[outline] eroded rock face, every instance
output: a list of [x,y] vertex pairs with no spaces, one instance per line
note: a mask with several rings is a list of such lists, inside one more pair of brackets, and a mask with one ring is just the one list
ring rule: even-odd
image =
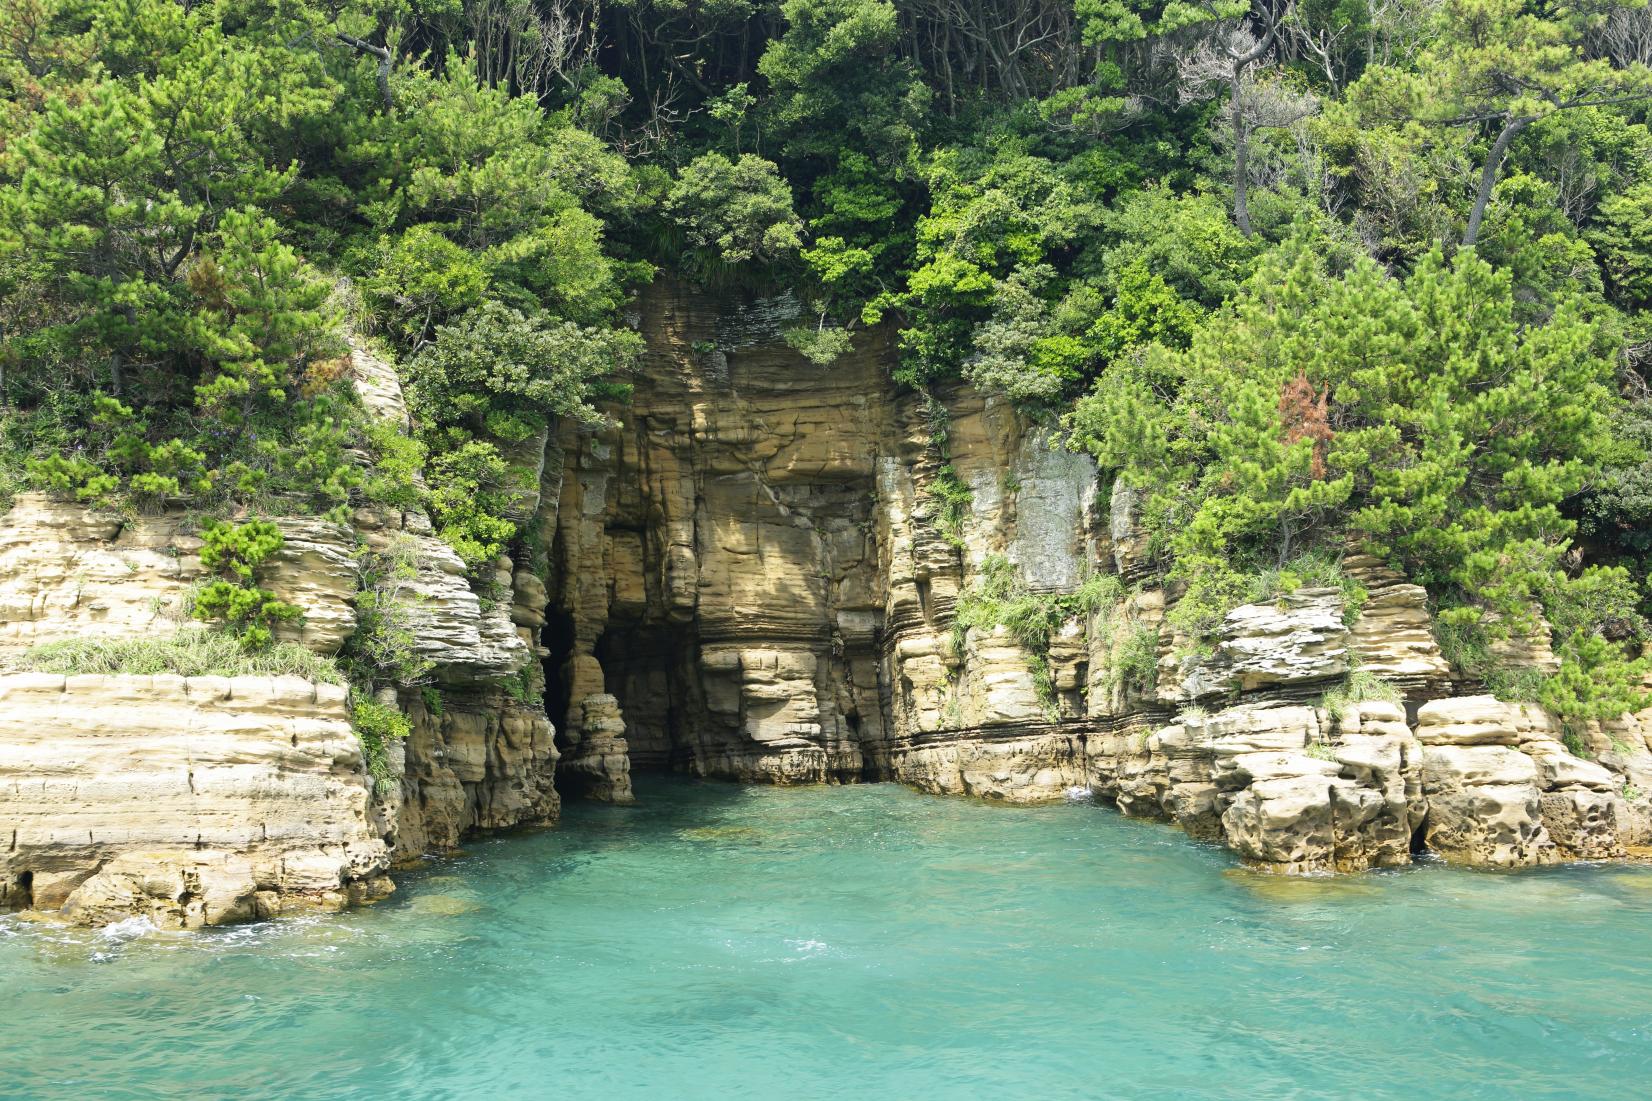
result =
[[[732,304],[665,283],[644,296],[638,318],[650,351],[633,400],[608,431],[564,431],[557,443],[562,472],[546,631],[567,778],[598,798],[629,798],[629,770],[649,767],[776,784],[892,778],[929,790],[1017,802],[1055,800],[1086,789],[1133,814],[1170,818],[1200,838],[1221,839],[1257,865],[1284,871],[1332,871],[1404,864],[1421,844],[1468,863],[1515,864],[1615,853],[1652,835],[1652,759],[1640,730],[1597,733],[1599,765],[1571,753],[1550,726],[1497,712],[1497,733],[1475,732],[1486,703],[1454,699],[1453,674],[1434,641],[1424,591],[1375,558],[1350,554],[1344,566],[1368,594],[1351,610],[1337,589],[1306,589],[1233,611],[1207,651],[1170,637],[1129,489],[1101,483],[1092,464],[997,402],[960,387],[919,397],[887,383],[891,350],[875,332],[829,368],[812,365],[785,348],[778,331],[796,306],[781,299]],[[1006,626],[954,632],[954,610],[1001,560],[1030,593],[1074,594],[1097,572],[1121,579],[1108,603],[1057,626],[1036,654]],[[1325,707],[1355,669],[1436,710],[1408,719],[1407,706],[1375,700]]]
[[587,791],[629,796],[623,764],[677,768],[700,775],[779,783],[858,779],[867,767],[865,746],[882,741],[877,652],[878,578],[869,487],[879,450],[890,435],[881,343],[859,347],[830,368],[814,367],[779,343],[774,328],[788,311],[784,303],[762,302],[724,312],[703,297],[668,286],[644,298],[641,325],[650,343],[632,400],[609,431],[566,430],[560,441],[565,464],[553,559],[553,614],[564,626],[549,667],[562,684],[564,775]]
[[1350,671],[1351,631],[1343,621],[1343,604],[1337,589],[1308,588],[1283,596],[1276,603],[1243,605],[1227,615],[1212,655],[1191,657],[1181,663],[1179,683],[1174,677],[1166,677],[1159,696],[1167,702],[1196,701],[1268,687],[1339,679]]
[[1417,747],[1401,711],[1393,705],[1366,702],[1337,717],[1320,708],[1299,705],[1241,706],[1210,715],[1185,712],[1174,725],[1103,740],[1093,760],[1091,787],[1132,816],[1169,818],[1197,837],[1224,841],[1255,865],[1286,872],[1349,871],[1407,863],[1413,827],[1422,814],[1409,776]]
[[[881,333],[856,333],[854,349],[828,368],[809,364],[779,338],[798,306],[786,297],[736,304],[661,283],[638,304],[648,354],[632,399],[604,429],[565,425],[553,438],[524,441],[510,459],[527,476],[511,510],[528,535],[518,556],[473,582],[421,512],[363,508],[346,528],[306,518],[281,522],[288,541],[265,582],[307,612],[289,638],[332,654],[354,629],[359,546],[415,563],[400,593],[430,684],[383,695],[410,717],[412,737],[389,748],[389,778],[368,778],[338,689],[271,681],[265,689],[164,678],[0,678],[0,706],[16,692],[18,718],[0,713],[0,839],[13,829],[21,841],[0,857],[0,905],[48,907],[94,923],[138,914],[184,926],[360,900],[382,892],[389,864],[458,843],[467,832],[551,820],[563,795],[629,802],[634,768],[779,784],[894,779],[931,791],[1024,804],[1092,794],[1130,815],[1166,819],[1267,869],[1306,874],[1405,864],[1419,845],[1466,864],[1509,866],[1612,857],[1652,841],[1652,713],[1562,734],[1541,711],[1462,694],[1432,637],[1424,592],[1378,560],[1351,555],[1344,564],[1369,593],[1356,610],[1334,589],[1307,589],[1233,611],[1208,649],[1172,637],[1132,494],[1001,402],[959,386],[917,396],[888,382],[892,350]],[[0,522],[0,658],[46,640],[170,633],[199,570],[198,541],[176,516],[120,521],[26,494]],[[1068,598],[1107,574],[1119,580],[1034,643],[1005,625],[955,630],[956,609],[1008,566],[1022,593]],[[405,425],[408,415],[393,368],[358,348],[356,385],[371,414]],[[1356,668],[1401,690],[1406,703],[1328,701]]]
[[[0,517],[0,650],[18,650],[45,643],[78,638],[113,638],[167,634],[188,623],[188,591],[205,576],[198,556],[202,541],[182,515],[148,516],[126,519],[30,493],[19,495],[10,510]],[[335,653],[355,627],[354,541],[348,529],[320,520],[290,517],[279,521],[285,543],[266,565],[265,584],[305,610],[304,622],[279,627],[279,636],[322,654]]]
[[512,698],[496,687],[476,686],[462,690],[450,689],[430,698],[440,704],[434,709],[421,693],[401,701],[412,722],[412,733],[393,758],[391,790],[378,798],[378,818],[398,862],[453,847],[474,830],[500,829],[555,820],[561,803],[553,779],[558,755],[551,726],[542,709]]
[[1562,859],[1596,859],[1622,856],[1635,835],[1628,802],[1621,796],[1626,782],[1598,763],[1577,757],[1566,748],[1552,719],[1535,706],[1501,703],[1488,695],[1433,701],[1419,708],[1417,733],[1424,746],[1424,789],[1429,805],[1427,836],[1429,847],[1460,862],[1500,866],[1527,866]]
[[159,926],[188,928],[315,907],[333,908],[388,892],[389,848],[371,823],[359,744],[351,728],[343,688],[290,677],[63,676],[35,673],[0,674],[0,825],[11,841],[0,853],[0,896],[10,905],[61,911],[73,920],[96,924],[142,915]]
[[[142,915],[162,926],[193,926],[362,901],[387,892],[390,863],[457,844],[466,832],[553,820],[560,804],[553,780],[558,749],[541,703],[538,636],[548,595],[539,577],[502,559],[481,598],[423,513],[363,510],[350,528],[310,518],[278,519],[285,543],[262,572],[260,582],[304,610],[304,621],[282,628],[283,637],[321,654],[334,654],[355,629],[360,547],[395,551],[415,567],[397,592],[418,654],[431,663],[431,685],[388,696],[413,722],[409,740],[389,746],[392,778],[368,777],[342,688],[292,679],[0,675],[0,835],[17,839],[0,857],[0,906],[31,906],[91,924]],[[184,615],[190,588],[201,580],[200,540],[180,514],[118,519],[35,495],[22,495],[0,521],[0,666],[30,646],[71,639],[152,637],[200,627]],[[395,419],[407,416],[395,375],[381,360],[357,352],[358,381],[371,412]],[[525,494],[517,505],[534,523],[555,526],[555,494]]]

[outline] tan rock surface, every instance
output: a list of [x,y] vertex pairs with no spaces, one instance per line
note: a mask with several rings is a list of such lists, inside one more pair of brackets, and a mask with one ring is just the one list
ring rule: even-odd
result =
[[[199,560],[200,538],[186,530],[185,517],[174,515],[121,519],[31,493],[19,495],[11,509],[0,517],[0,649],[14,650],[65,639],[146,636],[174,631],[186,618],[187,593],[205,574]],[[282,636],[320,653],[334,653],[354,628],[354,539],[347,529],[319,520],[300,518],[279,520],[286,542],[266,566],[261,582],[304,610],[304,622],[281,628]]]
[[143,915],[163,926],[187,927],[313,906],[333,907],[383,891],[389,851],[370,823],[359,745],[350,727],[343,688],[287,677],[70,676],[21,673],[0,676],[0,829],[12,842],[0,855],[0,879],[14,903],[63,912],[78,920],[97,923]]

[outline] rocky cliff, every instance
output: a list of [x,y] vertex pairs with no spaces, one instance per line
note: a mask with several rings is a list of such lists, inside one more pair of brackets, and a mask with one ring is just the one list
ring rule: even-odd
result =
[[[358,901],[388,892],[392,866],[456,844],[470,831],[554,820],[560,803],[553,781],[558,752],[537,689],[544,586],[503,559],[486,587],[471,584],[458,557],[432,535],[423,513],[358,512],[348,526],[299,517],[280,519],[285,542],[261,581],[305,612],[285,638],[324,656],[334,654],[357,627],[355,604],[364,557],[394,545],[413,571],[399,595],[430,683],[391,699],[411,720],[407,741],[387,745],[386,776],[369,775],[341,685],[284,677],[69,676],[3,671],[32,646],[70,640],[168,636],[190,627],[186,608],[202,575],[196,520],[185,513],[129,517],[98,514],[37,495],[22,495],[0,520],[0,837],[0,905],[33,906],[93,924],[140,915],[162,926],[193,926]],[[380,360],[356,353],[357,384],[374,415],[405,418],[395,374]],[[529,494],[520,507],[532,518],[541,498]]]
[[[1368,595],[1351,613],[1337,590],[1308,590],[1234,611],[1208,654],[1162,630],[1166,595],[1154,588],[1126,495],[1101,482],[1093,464],[1008,408],[960,387],[929,397],[899,392],[887,379],[892,350],[877,334],[857,334],[851,351],[826,368],[808,363],[779,338],[797,306],[784,298],[731,303],[668,284],[644,297],[637,321],[649,344],[632,402],[607,432],[565,431],[556,444],[564,471],[549,581],[547,676],[567,773],[597,796],[627,798],[629,768],[667,768],[736,780],[785,783],[891,779],[936,791],[1028,803],[1086,793],[1229,845],[1254,864],[1285,871],[1352,870],[1405,863],[1424,848],[1467,863],[1507,866],[1616,855],[1649,841],[1652,715],[1574,733],[1570,750],[1553,721],[1533,707],[1501,704],[1455,674],[1434,643],[1425,592],[1374,559],[1352,556],[1345,563]],[[1026,595],[1057,598],[1089,587],[1110,594],[1106,606],[1071,615],[1035,648],[1007,625],[955,631],[958,604],[1006,565]],[[1344,699],[1354,672],[1389,687],[1394,699]],[[1147,639],[1147,676],[1126,675],[1132,652]]]
[[[632,398],[602,430],[571,426],[520,448],[522,553],[472,581],[420,512],[359,511],[348,526],[294,517],[265,584],[306,611],[288,640],[330,655],[355,631],[362,556],[393,550],[414,567],[402,596],[431,684],[391,694],[412,725],[376,779],[365,767],[340,686],[287,679],[0,673],[0,902],[58,910],[85,922],[136,914],[184,927],[380,895],[394,863],[455,844],[469,831],[552,820],[564,795],[628,802],[634,769],[776,784],[897,780],[926,790],[1020,803],[1094,796],[1130,815],[1165,819],[1262,867],[1298,873],[1402,865],[1424,849],[1461,863],[1506,866],[1616,857],[1652,840],[1652,713],[1566,733],[1536,707],[1500,703],[1451,669],[1434,642],[1424,591],[1369,557],[1344,562],[1368,596],[1351,609],[1338,589],[1303,589],[1233,611],[1211,645],[1173,637],[1127,494],[1103,482],[1092,463],[1007,407],[960,386],[928,396],[899,391],[888,379],[893,350],[878,333],[856,333],[852,350],[828,367],[810,364],[779,337],[797,309],[787,298],[732,302],[667,283],[641,297],[636,322],[648,344]],[[174,632],[201,569],[188,515],[113,518],[27,494],[0,521],[0,666],[41,642]],[[361,350],[353,358],[358,390],[373,416],[406,422],[395,370]],[[1038,612],[1039,629],[982,612],[991,599]],[[1356,678],[1388,686],[1381,699],[1350,690]]]

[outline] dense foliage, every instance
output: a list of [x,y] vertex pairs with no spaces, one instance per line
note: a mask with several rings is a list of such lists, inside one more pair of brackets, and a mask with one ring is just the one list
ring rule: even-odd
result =
[[[1551,629],[1566,670],[1531,691],[1572,715],[1603,715],[1634,702],[1652,546],[1652,414],[1646,382],[1652,297],[1652,15],[1641,0],[1199,0],[705,0],[193,0],[12,0],[0,9],[0,492],[38,487],[108,508],[184,505],[218,515],[422,507],[474,571],[520,543],[516,504],[538,434],[622,396],[639,348],[621,316],[631,291],[659,270],[716,287],[789,287],[803,306],[786,339],[813,364],[827,365],[876,324],[898,335],[898,382],[935,395],[964,379],[1072,431],[1137,492],[1182,629],[1195,641],[1232,602],[1286,578],[1322,577],[1349,544],[1389,557],[1427,585],[1454,640]],[[348,382],[346,333],[401,362],[415,419],[411,432],[367,421]],[[945,466],[945,425],[936,424],[938,517],[954,540],[971,499]]]

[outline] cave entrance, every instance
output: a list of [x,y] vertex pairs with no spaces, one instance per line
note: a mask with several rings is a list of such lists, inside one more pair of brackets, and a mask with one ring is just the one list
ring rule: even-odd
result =
[[545,610],[546,622],[541,631],[541,645],[549,652],[542,662],[545,684],[544,698],[546,714],[553,725],[558,749],[566,749],[565,733],[572,692],[572,670],[568,664],[574,652],[576,635],[574,619],[567,611],[553,606]]
[[683,742],[688,680],[684,671],[692,665],[699,649],[696,634],[687,626],[619,620],[612,622],[595,643],[594,653],[603,669],[606,690],[617,698],[625,721],[629,760],[632,772],[669,771],[682,767],[689,753]]

